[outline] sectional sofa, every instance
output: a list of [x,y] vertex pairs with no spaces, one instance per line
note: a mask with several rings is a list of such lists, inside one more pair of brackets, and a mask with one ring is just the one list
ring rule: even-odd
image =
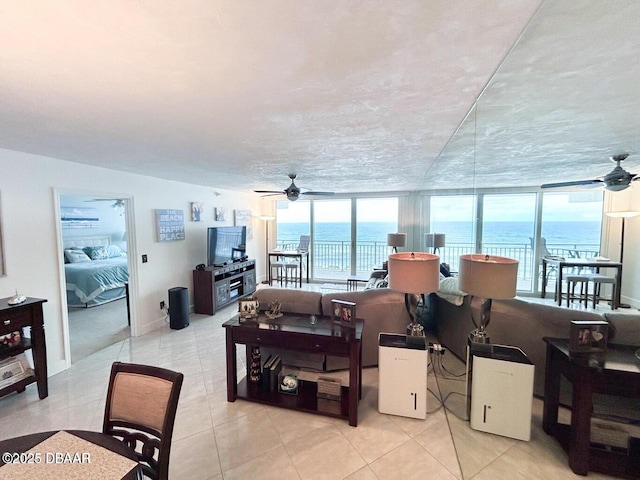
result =
[[[578,310],[514,298],[509,300],[492,300],[490,323],[487,328],[492,343],[520,347],[535,365],[534,395],[544,396],[544,382],[546,359],[546,344],[542,337],[568,338],[571,320],[604,320],[609,322],[609,342],[614,343],[640,346],[640,313],[635,309],[626,313],[621,313],[614,311],[601,313],[593,311]],[[437,295],[432,295],[431,300],[432,314],[434,318],[435,333],[441,343],[451,352],[461,359],[465,359],[468,334],[475,328],[472,317],[479,318],[479,300],[466,295],[459,306]]]

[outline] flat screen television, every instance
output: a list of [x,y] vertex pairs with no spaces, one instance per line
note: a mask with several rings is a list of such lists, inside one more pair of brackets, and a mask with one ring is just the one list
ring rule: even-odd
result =
[[235,261],[239,261],[246,258],[246,226],[227,226],[223,227],[209,227],[207,234],[207,258],[208,266],[222,266]]

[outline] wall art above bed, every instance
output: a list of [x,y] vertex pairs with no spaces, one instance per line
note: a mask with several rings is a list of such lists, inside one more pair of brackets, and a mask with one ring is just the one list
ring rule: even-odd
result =
[[99,225],[99,218],[96,208],[76,207],[66,207],[60,207],[61,219],[61,224],[62,228],[97,228]]

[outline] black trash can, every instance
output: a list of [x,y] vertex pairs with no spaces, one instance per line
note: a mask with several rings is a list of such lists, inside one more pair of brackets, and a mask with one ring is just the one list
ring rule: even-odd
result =
[[189,324],[189,304],[188,289],[185,287],[175,287],[168,290],[169,305],[170,325],[170,329],[181,329],[187,327]]

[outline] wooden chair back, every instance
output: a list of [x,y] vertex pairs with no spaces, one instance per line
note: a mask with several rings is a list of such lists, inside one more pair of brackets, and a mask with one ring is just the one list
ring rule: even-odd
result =
[[135,450],[145,475],[150,478],[158,480],[168,480],[169,458],[173,431],[179,396],[184,377],[181,373],[153,366],[115,362],[112,366],[103,421],[103,432],[118,438]]

